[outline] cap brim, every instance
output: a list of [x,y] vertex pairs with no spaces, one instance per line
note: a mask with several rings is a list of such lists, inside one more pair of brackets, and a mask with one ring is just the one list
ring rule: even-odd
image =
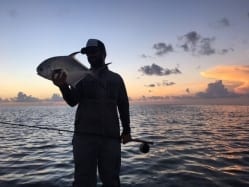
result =
[[100,50],[99,47],[93,46],[87,46],[89,47],[85,47],[81,49],[81,53],[84,54],[93,53],[93,50],[95,53],[96,50]]
[[81,49],[81,53],[84,54],[86,54],[87,49],[85,48],[87,47],[85,47]]

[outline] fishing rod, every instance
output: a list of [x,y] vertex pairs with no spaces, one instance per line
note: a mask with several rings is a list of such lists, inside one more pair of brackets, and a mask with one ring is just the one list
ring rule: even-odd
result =
[[[56,128],[46,127],[30,125],[25,124],[15,123],[0,121],[1,124],[4,124],[14,126],[19,126],[32,128],[45,130],[58,131],[59,133],[61,132],[74,133],[82,135],[87,135],[100,136],[109,138],[113,138],[117,139],[116,137],[106,136],[98,134],[92,133],[88,133],[78,132],[70,130],[60,129]],[[133,138],[129,141],[133,142],[137,142],[141,143],[140,147],[140,151],[143,153],[148,153],[150,148],[149,144],[153,145],[153,142],[140,139],[137,138]]]
[[5,124],[15,126],[20,126],[32,128],[47,130],[51,130],[61,132],[67,132],[72,133],[75,131],[60,129],[47,127],[43,127],[39,126],[29,125],[17,123],[13,123],[0,121],[1,124]]

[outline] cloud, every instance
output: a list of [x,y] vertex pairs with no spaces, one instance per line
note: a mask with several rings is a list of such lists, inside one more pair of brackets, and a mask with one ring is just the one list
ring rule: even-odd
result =
[[161,85],[164,86],[171,86],[177,84],[174,82],[170,82],[166,80],[164,80]]
[[164,68],[158,65],[153,63],[151,66],[149,65],[144,66],[139,69],[138,71],[140,71],[145,75],[150,75],[165,76],[173,74],[179,74],[182,72],[177,68],[179,67],[177,67],[173,69]]
[[226,18],[225,17],[223,18],[222,19],[218,21],[218,25],[222,27],[229,27],[230,25],[230,21]]
[[231,48],[219,50],[220,49],[215,49],[213,45],[216,39],[215,37],[204,37],[199,34],[195,31],[192,31],[178,38],[179,41],[183,43],[180,44],[180,46],[185,52],[189,52],[193,54],[194,55],[207,56],[215,54],[220,54],[222,55],[232,51],[234,50]]
[[168,100],[171,98],[167,96],[142,96],[139,100],[143,101],[150,100]]
[[[156,56],[162,56],[171,52],[174,52],[176,47],[183,49],[183,51],[188,52],[195,56],[208,56],[216,54],[224,55],[230,52],[234,52],[234,49],[230,47],[230,48],[217,49],[214,47],[214,43],[216,40],[215,36],[209,37],[205,37],[195,31],[191,31],[177,38],[179,43],[175,47],[171,44],[167,44],[163,42],[159,42],[154,44],[152,48],[156,50]],[[222,25],[222,27],[226,27],[230,26],[230,21],[226,18],[222,18],[222,19],[218,21],[219,25]],[[142,58],[153,58],[152,56],[144,54],[141,55]]]
[[150,85],[145,85],[145,87],[156,87],[156,85],[154,84],[148,84]]
[[183,38],[184,38],[186,42],[185,44],[189,45],[193,47],[195,47],[197,43],[201,38],[201,37],[197,32],[193,31],[191,32],[190,32],[184,35]]
[[31,96],[28,96],[24,93],[20,91],[19,93],[18,91],[17,97],[11,99],[12,101],[19,102],[34,102],[39,101],[39,99],[34,97],[30,95]]
[[185,52],[191,52],[192,54],[203,55],[211,55],[216,53],[216,51],[213,47],[212,44],[215,40],[215,38],[213,37],[203,37],[195,31],[192,31],[180,37],[179,38],[180,41],[183,41],[183,44],[180,45],[181,49],[182,47]]
[[188,93],[190,93],[190,89],[188,88],[187,87],[185,91]]
[[54,93],[51,98],[50,100],[53,101],[63,101],[63,98],[59,95],[61,94]]
[[235,92],[239,94],[248,94],[249,92],[249,65],[228,65],[226,66],[218,66],[201,73],[202,76],[208,78],[212,78],[218,80],[222,80],[228,82],[230,82],[231,86],[234,91]]
[[215,22],[210,24],[211,27],[215,29],[222,29],[227,28],[231,26],[231,23],[229,19],[225,17],[224,17],[220,19]]
[[158,43],[157,43],[153,45],[153,49],[157,50],[156,51],[156,55],[159,56],[161,56],[170,52],[173,52],[174,50],[171,44],[166,45],[168,44],[161,42],[160,42]]
[[146,85],[144,86],[146,87],[155,88],[153,87],[158,87],[171,86],[177,84],[175,82],[171,82],[170,80],[170,82],[166,80],[163,80],[161,83],[159,82]]
[[233,52],[235,50],[232,48],[228,48],[230,49],[223,49],[218,53],[222,54],[226,54],[230,52]]
[[232,97],[236,96],[236,94],[232,92],[229,92],[227,88],[225,88],[224,84],[223,86],[222,80],[218,80],[220,81],[217,81],[213,83],[208,84],[208,87],[205,92],[200,92],[195,95],[202,98],[217,98]]
[[183,40],[184,43],[180,46],[184,49],[184,51],[188,52],[191,51],[193,52],[196,51],[196,46],[201,37],[197,32],[193,31],[191,32],[190,32],[180,37],[179,40]]
[[50,101],[55,102],[60,101],[64,101],[62,97],[58,94],[54,93],[51,97],[52,98],[45,99],[41,99],[31,96],[33,95],[28,95],[20,91],[21,92],[18,92],[17,96],[13,98],[8,99],[4,99],[6,100],[0,98],[0,102],[11,102],[9,101],[16,102],[35,102]]
[[214,37],[212,38],[203,38],[200,40],[200,44],[198,54],[203,55],[211,55],[216,53],[216,51],[212,46],[212,44],[215,39]]
[[146,59],[147,58],[154,58],[152,56],[144,54],[142,54],[141,57]]

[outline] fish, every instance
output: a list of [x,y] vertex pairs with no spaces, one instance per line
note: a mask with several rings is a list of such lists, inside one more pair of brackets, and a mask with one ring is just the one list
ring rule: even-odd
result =
[[46,79],[51,80],[52,80],[52,77],[53,73],[62,71],[66,73],[67,77],[66,76],[66,81],[68,85],[75,87],[80,80],[84,79],[87,75],[91,74],[91,71],[84,65],[74,58],[75,55],[79,53],[80,52],[75,52],[67,56],[57,56],[49,58],[43,61],[37,66],[36,70],[38,75]]

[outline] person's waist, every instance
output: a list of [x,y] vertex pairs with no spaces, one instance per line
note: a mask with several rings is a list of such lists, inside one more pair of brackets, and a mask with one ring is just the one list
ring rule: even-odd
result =
[[116,104],[117,103],[115,99],[103,98],[104,99],[100,98],[83,98],[85,99],[81,99],[80,102],[81,103],[94,103],[98,104],[99,103],[100,104],[105,103]]
[[86,136],[99,137],[110,138],[119,139],[120,137],[120,133],[117,132],[118,129],[117,128],[115,132],[114,128],[111,132],[110,129],[107,131],[100,130],[98,131],[85,128],[75,128],[74,133],[77,136]]

